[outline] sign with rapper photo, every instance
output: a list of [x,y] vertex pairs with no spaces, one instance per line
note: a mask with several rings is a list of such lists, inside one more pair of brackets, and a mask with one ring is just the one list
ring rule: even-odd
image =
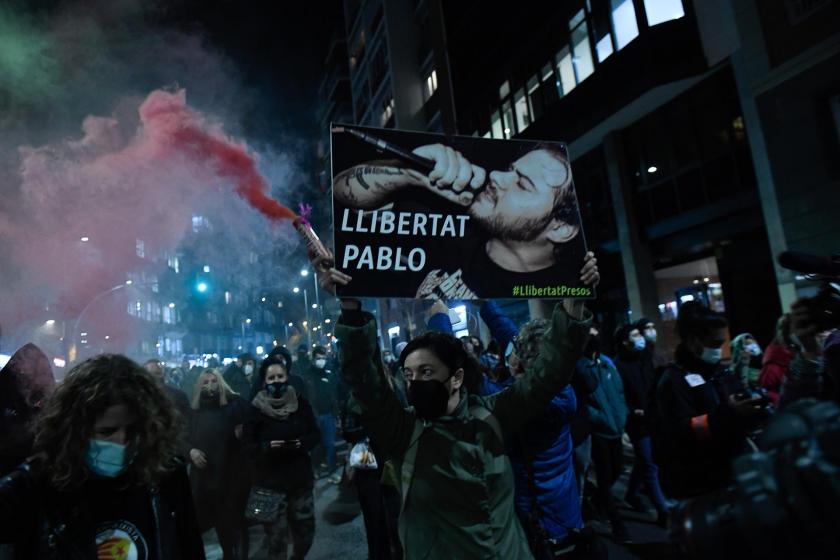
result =
[[352,281],[338,290],[340,296],[463,299],[498,298],[592,298],[595,292],[580,281],[586,248],[566,146],[562,143],[489,139],[334,125],[331,133],[335,266],[352,277]]

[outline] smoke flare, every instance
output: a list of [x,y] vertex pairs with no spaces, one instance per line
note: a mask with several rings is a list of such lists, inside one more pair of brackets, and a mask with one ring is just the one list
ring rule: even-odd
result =
[[258,170],[255,158],[249,154],[245,146],[240,145],[225,137],[220,130],[214,130],[205,125],[198,116],[187,107],[185,91],[181,89],[174,92],[159,90],[152,92],[140,107],[140,116],[146,132],[162,142],[158,145],[164,152],[159,156],[170,157],[169,149],[184,154],[198,164],[210,165],[218,177],[233,180],[237,193],[256,209],[271,220],[296,219],[295,213],[269,196],[269,186]]

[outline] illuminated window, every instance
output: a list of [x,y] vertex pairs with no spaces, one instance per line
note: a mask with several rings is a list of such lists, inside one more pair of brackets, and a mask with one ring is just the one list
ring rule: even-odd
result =
[[499,90],[499,95],[500,99],[503,99],[509,95],[510,91],[510,86],[509,81],[505,81],[502,85]]
[[230,304],[231,302],[231,294],[229,291],[225,291],[224,297],[225,303],[226,304]]
[[613,47],[611,37],[608,33],[601,39],[597,42],[596,47],[597,54],[599,62],[603,62],[607,58],[613,53]]
[[539,100],[535,98],[540,85],[538,78],[534,75],[527,83],[527,90],[529,110],[532,119],[536,119],[538,115],[537,110],[539,104]]
[[501,120],[498,112],[494,112],[491,118],[491,133],[493,138],[503,138],[504,136],[503,134]]
[[136,239],[136,255],[141,258],[145,258],[145,245],[144,241],[140,239]]
[[564,47],[556,56],[557,71],[559,76],[563,95],[567,95],[576,85],[575,74],[571,56],[568,47]]
[[594,72],[594,67],[591,50],[588,32],[586,24],[582,23],[572,30],[571,37],[573,52],[573,62],[578,84],[584,80]]
[[204,217],[200,215],[192,215],[192,227],[193,231],[197,233],[203,229],[209,227],[209,221]]
[[381,126],[385,126],[389,121],[393,115],[394,111],[395,103],[392,97],[385,102],[383,106],[383,110],[381,116]]
[[436,90],[438,86],[436,70],[432,70],[430,74],[427,76],[425,84],[425,99],[429,98],[433,95]]
[[521,133],[531,122],[528,111],[528,101],[525,95],[523,87],[516,92],[514,99],[514,108],[516,116],[517,128]]
[[645,10],[649,26],[653,26],[662,23],[684,17],[685,14],[683,5],[681,0],[644,0]]
[[177,256],[170,256],[168,259],[168,266],[173,269],[176,273],[179,273],[179,260]]
[[638,36],[639,32],[636,17],[633,0],[611,0],[613,26],[615,33],[617,50],[620,50]]
[[507,139],[511,138],[514,133],[513,112],[510,101],[506,101],[503,105],[503,121],[504,129],[503,127],[504,138]]

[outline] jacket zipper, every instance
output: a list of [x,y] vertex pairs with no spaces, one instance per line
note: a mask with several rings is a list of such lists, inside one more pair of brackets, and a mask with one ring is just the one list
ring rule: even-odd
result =
[[156,486],[151,489],[151,502],[155,526],[156,532],[156,548],[158,560],[165,560],[162,551],[162,533],[160,521],[159,511],[158,490]]

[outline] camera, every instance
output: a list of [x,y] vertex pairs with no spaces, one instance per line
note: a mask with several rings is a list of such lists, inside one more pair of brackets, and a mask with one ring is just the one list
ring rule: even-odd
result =
[[804,253],[788,251],[780,254],[778,260],[781,267],[805,274],[805,278],[822,283],[816,296],[801,299],[797,304],[800,308],[799,314],[806,319],[820,331],[826,331],[840,327],[840,253],[836,253],[830,257],[826,258]]
[[837,506],[840,501],[840,407],[834,403],[809,400],[795,403],[776,416],[766,427],[759,441],[759,451],[740,456],[732,463],[736,483],[725,490],[686,502],[673,515],[672,532],[689,558],[788,558],[809,559],[837,557],[840,550],[840,510]]

